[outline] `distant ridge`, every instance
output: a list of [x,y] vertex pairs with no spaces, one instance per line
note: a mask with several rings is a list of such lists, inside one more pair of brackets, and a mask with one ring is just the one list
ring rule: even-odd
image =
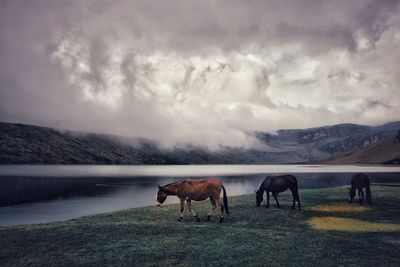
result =
[[386,138],[378,142],[366,147],[351,152],[344,155],[340,155],[326,161],[326,163],[337,164],[400,164],[400,143],[399,134],[397,134]]
[[[274,134],[259,132],[253,133],[263,145],[259,148],[249,149],[230,147],[223,147],[216,151],[210,151],[205,148],[197,146],[177,147],[166,149],[161,147],[157,141],[141,138],[127,138],[109,135],[77,132],[64,130],[58,130],[46,127],[13,123],[0,122],[0,164],[132,164],[137,165],[144,164],[148,165],[179,164],[276,164],[315,163],[322,162],[335,156],[345,154],[375,144],[388,137],[393,138],[400,128],[400,122],[392,122],[377,126],[370,126],[351,124],[343,124],[305,129],[283,129]],[[381,158],[371,158],[370,163],[382,163]]]
[[224,148],[219,151],[211,152],[204,148],[192,146],[184,148],[178,148],[162,149],[156,141],[142,138],[127,138],[109,135],[78,132],[52,129],[52,128],[21,124],[0,122],[0,164],[119,164],[142,165],[185,164],[257,164],[291,162],[303,160],[295,155],[292,155],[288,152],[281,152],[277,153],[259,150],[246,150],[238,148]]

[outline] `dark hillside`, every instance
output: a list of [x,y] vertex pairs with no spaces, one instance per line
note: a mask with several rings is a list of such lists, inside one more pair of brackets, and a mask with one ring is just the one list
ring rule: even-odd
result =
[[[386,137],[395,135],[400,127],[400,121],[377,126],[365,126],[350,124],[344,124],[306,129],[279,130],[275,135],[258,131],[255,135],[263,144],[257,149],[251,149],[223,147],[216,151],[210,151],[204,148],[195,146],[177,147],[166,149],[159,146],[157,141],[140,138],[126,138],[102,134],[84,133],[69,131],[63,131],[46,127],[9,123],[0,123],[0,164],[273,164],[319,162],[337,155],[351,152],[378,142]],[[371,159],[370,163],[380,163]]]

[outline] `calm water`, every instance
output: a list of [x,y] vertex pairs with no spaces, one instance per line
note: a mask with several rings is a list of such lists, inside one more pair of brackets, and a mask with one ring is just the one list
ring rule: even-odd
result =
[[[164,184],[185,178],[198,179],[202,177],[216,177],[221,179],[225,186],[229,196],[252,193],[260,184],[266,175],[291,173],[297,176],[300,188],[318,188],[333,187],[348,184],[352,172],[363,172],[368,173],[373,183],[400,183],[400,167],[342,166],[307,165],[196,165],[174,166],[84,166],[64,165],[60,166],[2,165],[0,169],[0,225],[4,226],[21,224],[42,223],[64,220],[101,212],[106,212],[136,207],[155,205],[155,196],[157,192],[156,184]],[[179,202],[176,197],[168,197],[167,203]]]

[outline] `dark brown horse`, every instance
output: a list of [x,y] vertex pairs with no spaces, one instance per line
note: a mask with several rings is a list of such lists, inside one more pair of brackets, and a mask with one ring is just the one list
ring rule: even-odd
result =
[[[229,215],[228,204],[227,198],[226,191],[224,187],[221,182],[217,179],[208,179],[204,180],[188,180],[180,181],[169,184],[162,186],[158,186],[159,190],[157,196],[157,201],[161,204],[165,201],[168,195],[176,195],[180,200],[181,207],[180,211],[181,211],[178,221],[183,221],[184,203],[186,201],[189,210],[196,219],[198,221],[200,221],[196,213],[192,210],[191,203],[192,200],[197,201],[201,201],[210,198],[212,208],[208,214],[207,221],[209,221],[215,209],[216,209],[218,205],[221,209],[221,213],[220,222],[223,222],[224,218],[224,210],[228,216]],[[223,204],[220,198],[221,188],[223,191]]]
[[300,200],[298,192],[298,186],[296,177],[289,175],[282,175],[278,176],[267,176],[260,186],[259,190],[255,191],[256,193],[256,205],[259,207],[263,199],[264,190],[267,194],[267,203],[266,208],[268,208],[270,204],[269,201],[269,193],[271,192],[276,201],[278,208],[280,207],[277,197],[278,193],[283,192],[290,188],[293,199],[292,210],[295,206],[296,200],[298,204],[298,210],[302,209],[301,208]]
[[351,182],[351,188],[349,188],[349,203],[352,203],[356,193],[356,189],[358,190],[359,202],[361,206],[363,203],[364,195],[363,188],[367,189],[366,190],[366,195],[368,205],[372,205],[372,200],[370,186],[370,182],[369,178],[366,174],[362,173],[356,173],[352,175]]

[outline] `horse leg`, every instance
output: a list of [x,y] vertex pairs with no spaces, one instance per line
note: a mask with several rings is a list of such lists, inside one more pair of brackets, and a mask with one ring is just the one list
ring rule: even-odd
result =
[[216,202],[219,207],[220,205],[221,211],[221,215],[219,223],[220,222],[221,224],[224,220],[224,206],[221,200],[219,198],[215,200],[217,201]]
[[363,204],[364,194],[362,187],[359,191],[361,195],[360,201],[360,205],[362,205]]
[[266,208],[269,208],[270,204],[270,192],[268,191],[266,192],[267,196],[267,203]]
[[200,223],[200,220],[197,215],[193,210],[191,204],[191,200],[187,200],[187,204],[189,211],[190,212],[191,212],[194,217],[198,223],[199,221]]
[[293,202],[291,209],[294,209],[295,205],[295,200],[296,202],[295,198],[297,198],[295,196],[296,192],[295,194],[295,189],[291,189],[293,188],[290,189],[292,194]]
[[209,212],[208,216],[207,217],[207,221],[210,221],[212,215],[217,206],[216,207],[216,203],[215,200],[211,197],[210,196],[210,201],[212,206],[210,211]]
[[298,205],[298,210],[301,210],[300,197],[299,199],[298,189],[296,188],[292,189],[291,189],[293,200],[293,202],[292,209],[294,209],[295,205],[296,200]]
[[370,205],[372,205],[372,200],[370,187],[369,184],[366,188],[366,193],[367,203]]
[[184,204],[184,199],[180,199],[180,217],[178,218],[178,222],[182,221],[183,220]]
[[280,209],[280,205],[277,198],[277,194],[273,192],[272,194],[276,201],[278,209],[279,207]]
[[298,205],[298,210],[301,210],[301,205],[299,196],[297,188],[296,190],[295,194],[296,192],[296,197]]

